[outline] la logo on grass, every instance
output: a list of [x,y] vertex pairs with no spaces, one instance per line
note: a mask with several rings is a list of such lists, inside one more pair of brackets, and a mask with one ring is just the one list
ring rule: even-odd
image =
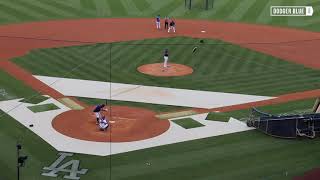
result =
[[52,163],[49,167],[44,167],[43,170],[48,171],[40,175],[52,177],[57,177],[58,175],[58,173],[63,173],[67,174],[62,177],[66,179],[78,180],[81,178],[77,175],[83,175],[87,173],[88,169],[83,169],[79,170],[80,161],[78,160],[71,160],[63,164],[61,163],[68,157],[70,157],[74,155],[71,153],[65,153],[61,152],[57,154],[60,155],[56,161]]

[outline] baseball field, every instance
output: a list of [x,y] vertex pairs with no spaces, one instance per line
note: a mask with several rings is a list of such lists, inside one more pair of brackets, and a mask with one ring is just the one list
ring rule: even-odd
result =
[[[245,125],[253,107],[271,114],[282,115],[311,113],[316,99],[320,96],[320,57],[319,53],[320,37],[320,0],[211,0],[209,9],[205,10],[203,0],[193,0],[192,8],[188,9],[182,0],[0,0],[0,180],[17,180],[17,145],[21,145],[20,156],[28,156],[24,163],[18,161],[19,178],[29,180],[70,179],[95,180],[139,180],[143,179],[164,180],[261,179],[275,180],[294,179],[320,179],[320,143],[318,138],[281,139],[269,136]],[[270,16],[270,6],[312,6],[314,10],[313,16],[296,17]],[[97,125],[93,110],[98,104],[106,104],[106,111],[101,113],[108,118],[109,127],[103,132]],[[176,32],[169,32],[163,27],[165,15],[176,22]],[[169,53],[169,67],[164,67],[164,52],[166,48]],[[156,29],[156,15],[161,16],[161,29]]]

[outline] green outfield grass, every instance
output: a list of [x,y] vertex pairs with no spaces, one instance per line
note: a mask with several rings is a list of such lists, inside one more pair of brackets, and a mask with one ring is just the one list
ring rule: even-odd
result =
[[24,84],[23,82],[19,81],[5,72],[1,70],[0,73],[0,101],[15,99],[20,98],[34,98],[39,95],[38,93],[29,87]]
[[25,168],[21,172],[21,179],[33,179],[42,178],[39,175],[43,167],[46,166],[46,162],[50,162],[57,152],[49,145],[43,141],[40,137],[28,130],[19,123],[14,119],[0,110],[0,141],[2,144],[0,150],[0,169],[1,167],[0,179],[11,180],[16,179],[16,144],[19,143],[23,145],[23,154],[28,155],[29,157],[26,164]]
[[[303,139],[297,140],[289,140],[279,139],[267,136],[257,131],[245,132],[169,145],[132,152],[105,157],[83,155],[77,154],[68,160],[75,159],[81,160],[81,168],[85,168],[89,169],[88,173],[80,178],[83,180],[102,179],[113,180],[132,180],[151,179],[155,180],[172,179],[183,179],[187,180],[202,179],[217,179],[234,180],[234,176],[241,180],[259,179],[282,180],[291,179],[293,176],[300,175],[304,172],[320,165],[319,161],[320,152],[316,150],[320,148],[320,142],[316,140]],[[0,123],[0,142],[3,144],[0,149],[0,164],[1,170],[0,179],[12,180],[16,179],[15,152],[15,148],[17,141],[23,145],[23,154],[30,156],[26,164],[22,170],[21,179],[30,179],[45,180],[52,179],[40,175],[43,167],[48,166],[57,158],[57,152],[37,136],[22,126],[9,116],[0,112],[2,116]],[[62,179],[62,173],[58,179]]]
[[[183,37],[172,38],[154,39],[119,43],[111,44],[100,44],[49,49],[42,49],[33,51],[25,56],[14,59],[14,62],[26,69],[37,75],[41,75],[103,81],[107,81],[134,84],[167,87],[211,91],[237,93],[273,96],[289,93],[315,89],[319,88],[320,80],[320,71],[318,70],[307,68],[301,65],[288,62],[280,59],[231,44],[216,40],[205,40],[205,45],[197,45],[198,49],[196,53],[192,53],[192,49],[200,40]],[[142,74],[137,71],[137,67],[142,65],[151,63],[162,62],[162,52],[166,47],[170,50],[170,61],[176,63],[184,64],[194,68],[194,73],[188,76],[168,78],[160,77],[154,77]]]
[[[320,5],[319,0],[244,0],[240,1],[232,0],[214,0],[214,8],[207,11],[196,8],[190,11],[185,8],[184,4],[184,0],[163,0],[159,1],[151,0],[60,0],[56,1],[48,0],[14,0],[14,1],[0,0],[0,23],[4,24],[11,23],[17,23],[31,21],[44,21],[56,19],[66,19],[118,17],[153,17],[159,14],[163,16],[169,16],[177,18],[189,18],[200,19],[219,20],[236,22],[255,23],[267,24],[281,26],[286,26],[316,31],[319,31],[320,23],[319,19],[320,15],[317,11],[319,11]],[[315,13],[313,17],[270,17],[270,6],[276,6],[278,5],[311,5],[315,8]]]
[[[15,63],[38,75],[43,75],[148,85],[201,90],[274,96],[287,93],[314,89],[318,89],[320,84],[320,71],[308,68],[220,41],[212,40],[205,40],[207,45],[198,45],[198,52],[192,55],[191,50],[200,40],[184,37],[164,39],[156,39],[108,44],[100,44],[60,48],[32,50],[28,55],[14,59]],[[81,176],[81,180],[162,180],[166,179],[201,180],[235,180],[265,179],[270,180],[288,180],[307,171],[320,166],[320,143],[317,139],[313,140],[305,139],[288,140],[273,138],[255,130],[251,131],[191,141],[104,157],[76,154],[71,159],[81,160],[81,168],[90,169],[86,175]],[[0,25],[39,21],[91,18],[132,18],[136,17],[153,18],[157,15],[188,19],[199,19],[272,25],[316,31],[320,30],[320,0],[215,0],[213,9],[206,11],[196,8],[190,11],[185,9],[183,0],[18,0],[0,0]],[[32,180],[61,180],[64,174],[60,174],[58,178],[49,178],[40,175],[43,167],[48,166],[57,158],[57,151],[35,134],[23,126],[0,109],[0,180],[16,180],[16,143],[23,144],[23,154],[29,156],[26,165],[21,172],[21,179]],[[143,64],[161,62],[163,48],[169,48],[172,61],[194,67],[195,73],[189,76],[173,78],[157,78],[137,73],[136,68]],[[23,102],[38,103],[46,99],[37,92],[0,70],[0,101],[24,98]],[[269,17],[270,5],[313,5],[315,12],[314,17]],[[261,107],[260,110],[274,114],[281,114],[309,112],[315,99],[311,99],[271,106]],[[185,109],[180,107],[116,101],[109,101],[114,105],[123,105],[147,108],[159,113]],[[223,121],[231,117],[240,118],[247,117],[250,109],[219,114],[218,118]],[[94,105],[106,100],[79,98],[83,102]],[[208,119],[215,120],[218,114],[209,114]],[[107,144],[105,148],[113,148]]]

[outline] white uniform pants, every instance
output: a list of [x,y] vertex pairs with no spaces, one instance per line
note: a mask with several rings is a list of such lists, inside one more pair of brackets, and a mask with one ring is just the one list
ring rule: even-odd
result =
[[169,26],[168,31],[169,32],[170,32],[172,28],[173,32],[176,32],[175,26]]
[[163,67],[165,68],[169,67],[167,65],[169,57],[168,59],[168,56],[164,56],[164,62]]
[[156,22],[156,28],[158,29],[162,28],[160,26],[160,22]]
[[99,126],[100,129],[105,130],[109,125],[108,124],[104,124],[100,123]]
[[106,119],[100,119],[99,122],[99,127],[101,130],[105,130],[109,125]]
[[99,112],[95,112],[95,114],[96,118],[100,119],[101,117],[101,113]]

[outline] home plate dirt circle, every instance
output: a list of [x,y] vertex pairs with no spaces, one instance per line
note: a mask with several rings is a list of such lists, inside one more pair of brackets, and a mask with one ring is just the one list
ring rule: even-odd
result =
[[170,125],[169,120],[161,120],[155,117],[156,113],[147,109],[123,106],[113,106],[109,107],[109,111],[104,113],[108,118],[110,122],[108,129],[104,131],[99,130],[98,125],[96,125],[96,119],[92,111],[95,107],[89,107],[83,110],[71,110],[63,113],[59,115],[52,121],[52,125],[55,130],[65,135],[76,139],[99,142],[128,142],[142,140],[158,136],[165,132],[169,129]]
[[169,67],[168,68],[164,68],[163,65],[163,63],[155,63],[153,64],[148,64],[138,67],[138,71],[144,74],[150,75],[153,76],[168,77],[181,76],[185,76],[193,73],[193,69],[190,67],[185,65],[172,63],[169,63]]

